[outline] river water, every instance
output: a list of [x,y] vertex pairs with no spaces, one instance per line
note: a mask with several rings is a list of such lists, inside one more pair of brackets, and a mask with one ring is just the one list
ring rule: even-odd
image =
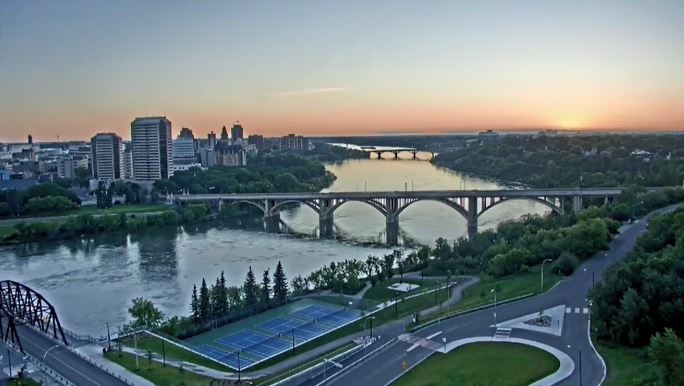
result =
[[[241,285],[248,267],[252,266],[259,279],[263,270],[274,267],[281,260],[288,278],[309,272],[331,262],[349,258],[365,259],[369,254],[380,255],[389,250],[380,245],[384,240],[385,218],[368,204],[348,201],[335,212],[335,230],[344,240],[318,240],[312,237],[297,237],[218,227],[206,228],[198,227],[190,230],[158,229],[143,235],[108,235],[89,240],[38,243],[0,248],[0,278],[19,281],[42,293],[57,309],[62,324],[69,329],[98,336],[105,334],[105,321],[114,327],[127,321],[127,307],[133,297],[142,296],[152,300],[168,315],[188,314],[191,288],[205,277],[210,285],[223,269],[230,285]],[[426,161],[370,159],[348,161],[327,167],[338,177],[328,191],[361,191],[465,189],[496,189],[502,185],[438,168]],[[466,221],[453,210],[437,202],[426,201],[413,204],[400,215],[401,238],[404,243],[432,243],[438,236],[454,240],[466,233]],[[534,202],[512,201],[497,206],[480,217],[480,229],[494,227],[500,221],[517,218],[526,213],[545,213],[545,206]],[[281,217],[288,227],[304,235],[314,235],[318,224],[317,215],[307,205],[282,212]]]

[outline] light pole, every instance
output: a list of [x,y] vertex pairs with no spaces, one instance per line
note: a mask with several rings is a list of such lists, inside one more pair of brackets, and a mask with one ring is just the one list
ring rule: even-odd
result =
[[544,291],[544,263],[553,261],[550,259],[546,259],[542,261],[541,268],[541,288],[540,293],[543,293]]
[[373,320],[376,318],[373,316],[369,316],[371,317],[367,317],[364,322],[364,331],[366,327],[366,322],[370,321],[370,332],[369,336],[372,340],[372,332]]
[[238,382],[242,381],[241,380],[241,374],[240,357],[240,352],[238,349],[237,353],[237,357],[238,375]]
[[496,312],[497,300],[496,295],[496,291],[493,287],[490,292],[492,292],[494,295],[494,315],[495,325],[494,323],[495,329],[497,326],[497,317]]
[[578,354],[578,363],[579,381],[579,385],[582,386],[582,353],[581,348],[574,348],[570,345],[567,345],[568,349],[575,350]]
[[107,330],[108,344],[108,350],[111,351],[111,343],[110,330],[108,322],[105,322]]

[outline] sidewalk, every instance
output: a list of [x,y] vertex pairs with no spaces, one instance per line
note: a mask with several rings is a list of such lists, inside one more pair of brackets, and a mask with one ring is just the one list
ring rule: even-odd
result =
[[453,287],[451,292],[451,296],[446,300],[440,304],[420,311],[420,315],[421,317],[443,310],[448,307],[460,301],[462,297],[462,292],[467,288],[479,282],[480,278],[476,276],[463,275],[465,276],[458,276],[453,278],[459,280],[466,279],[463,282]]

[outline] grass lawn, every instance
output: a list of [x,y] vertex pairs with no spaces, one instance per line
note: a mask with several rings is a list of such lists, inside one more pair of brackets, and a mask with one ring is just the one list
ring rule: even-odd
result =
[[[494,302],[490,291],[498,286],[501,290],[497,294],[498,300],[503,300],[531,293],[540,293],[540,266],[535,266],[530,268],[530,273],[512,275],[496,279],[492,277],[485,277],[478,283],[464,290],[462,299],[452,308],[455,310],[464,310]],[[548,290],[560,280],[560,277],[550,271],[550,265],[546,265],[544,276],[544,291]]]
[[[363,297],[365,299],[373,300],[381,302],[393,299],[395,293],[402,293],[397,291],[386,288],[394,283],[399,283],[401,279],[395,278],[392,279],[376,283],[376,285],[368,290]],[[420,285],[420,287],[407,294],[413,294],[422,290],[433,289],[437,281],[433,279],[425,279],[421,281],[421,279],[403,279],[404,284],[405,283]]]
[[153,205],[127,205],[123,204],[121,205],[114,205],[113,207],[105,209],[100,209],[93,205],[82,207],[77,211],[68,213],[71,214],[86,214],[99,215],[108,214],[131,213],[158,212],[171,209],[166,205],[161,205],[157,204]]
[[9,225],[11,226],[0,226],[0,240],[5,238],[15,233],[16,229],[13,225]]
[[638,379],[652,372],[653,365],[647,362],[646,349],[635,349],[619,346],[611,346],[604,344],[596,344],[597,349],[606,362],[607,368],[607,376],[605,385],[612,386],[627,386],[635,384],[634,380]]
[[[210,368],[222,371],[233,372],[228,367],[198,355],[191,351],[182,348],[176,345],[166,342],[164,345],[164,350],[166,358],[190,362],[193,363]],[[139,350],[146,350],[148,349],[154,353],[162,355],[162,340],[152,336],[146,336],[146,337],[138,339],[137,346]],[[134,342],[132,337],[126,337],[122,343],[129,347],[134,347]],[[116,351],[114,344],[113,346],[113,351]]]
[[545,351],[524,345],[505,343],[477,343],[465,346],[446,354],[434,354],[419,365],[394,382],[395,386],[469,385],[474,386],[522,386],[527,385],[556,371],[559,367],[559,362],[555,357]]
[[162,364],[154,361],[150,364],[146,358],[139,358],[139,368],[136,369],[135,357],[132,354],[124,353],[120,356],[116,351],[106,353],[106,357],[110,360],[124,367],[130,371],[152,382],[157,385],[168,386],[182,385],[193,386],[209,386],[213,378],[202,376],[186,371],[181,372],[179,368],[167,366],[163,368]]

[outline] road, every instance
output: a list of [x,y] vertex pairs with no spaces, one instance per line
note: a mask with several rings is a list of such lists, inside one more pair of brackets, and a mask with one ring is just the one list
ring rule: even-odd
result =
[[[673,210],[676,206],[671,206],[653,213],[643,220],[631,226],[611,242],[609,250],[598,254],[580,265],[574,274],[564,280],[551,290],[543,294],[491,308],[448,319],[415,332],[414,335],[426,338],[439,332],[441,334],[433,340],[440,343],[442,338],[452,341],[470,337],[494,336],[494,310],[499,322],[534,313],[560,305],[570,307],[572,313],[565,314],[562,336],[558,336],[524,330],[513,330],[511,337],[533,340],[552,346],[567,353],[576,364],[572,375],[557,384],[562,385],[580,385],[578,360],[581,352],[582,385],[598,385],[603,379],[603,367],[600,359],[591,346],[588,331],[588,322],[589,314],[583,312],[588,306],[586,298],[593,284],[601,279],[602,275],[607,268],[624,257],[634,246],[637,238],[645,232],[649,218],[653,215]],[[408,351],[409,343],[396,341],[380,352],[359,364],[345,370],[326,384],[333,385],[370,385],[379,386],[389,384],[404,372],[404,366],[413,366],[433,354],[433,350],[421,347]],[[380,344],[391,337],[396,337],[404,333],[401,325],[384,332]],[[323,380],[322,374],[308,380],[305,384],[315,385]],[[353,361],[348,361],[342,365],[347,365]]]
[[24,351],[42,362],[50,368],[70,381],[77,386],[93,386],[100,385],[125,386],[125,383],[80,357],[62,345],[58,345],[53,340],[39,332],[27,326],[23,325],[17,328]]

